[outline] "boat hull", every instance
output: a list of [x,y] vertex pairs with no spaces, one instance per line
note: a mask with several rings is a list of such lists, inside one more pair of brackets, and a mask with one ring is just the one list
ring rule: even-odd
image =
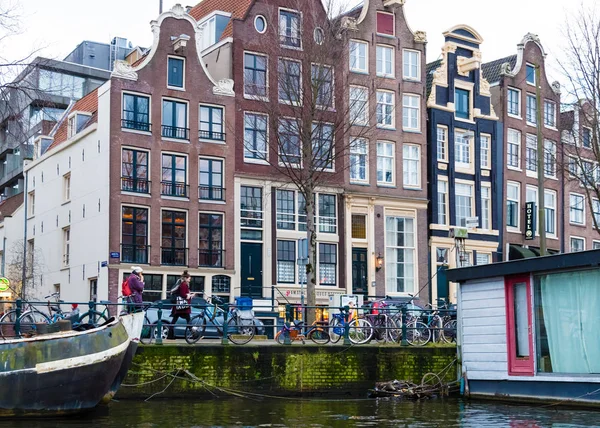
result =
[[0,344],[0,401],[0,416],[21,417],[68,414],[94,408],[110,388],[121,367],[130,343],[129,337],[122,323],[115,320],[104,326],[84,332],[66,332],[26,339],[12,340]]

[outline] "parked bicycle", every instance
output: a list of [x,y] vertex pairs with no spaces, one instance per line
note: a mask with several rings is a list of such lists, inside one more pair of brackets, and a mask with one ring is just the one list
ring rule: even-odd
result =
[[289,324],[285,324],[277,334],[275,339],[279,344],[284,344],[286,335],[289,335],[290,342],[301,341],[304,345],[307,338],[317,344],[327,344],[330,340],[330,336],[327,330],[327,325],[321,322],[316,321],[308,327],[303,320],[296,320]]
[[[373,333],[373,327],[369,321],[363,318],[358,318],[354,312],[348,315],[350,319],[348,322],[348,336],[351,343],[356,344],[363,344],[370,340]],[[330,314],[330,318],[328,330],[331,342],[335,344],[343,337],[346,323],[345,315],[340,309],[340,313]]]

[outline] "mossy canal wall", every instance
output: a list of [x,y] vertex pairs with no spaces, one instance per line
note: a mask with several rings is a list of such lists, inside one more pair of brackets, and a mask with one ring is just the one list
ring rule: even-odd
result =
[[[352,347],[330,346],[226,346],[205,344],[200,346],[175,345],[151,346],[140,346],[134,359],[133,364],[116,398],[145,398],[162,391],[160,398],[195,397],[213,396],[210,390],[220,396],[226,395],[225,390],[231,390],[273,395],[288,396],[307,395],[364,396],[369,388],[373,388],[376,382],[397,379],[420,383],[424,374],[444,372],[444,380],[449,382],[455,380],[457,375],[456,352],[455,347],[412,347],[356,346]],[[177,379],[170,376],[177,373]]]

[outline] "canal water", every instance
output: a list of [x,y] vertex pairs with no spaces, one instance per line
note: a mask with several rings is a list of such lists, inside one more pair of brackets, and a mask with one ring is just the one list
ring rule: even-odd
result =
[[458,399],[440,399],[418,402],[404,402],[391,399],[332,400],[304,399],[270,399],[259,401],[237,398],[220,398],[200,401],[178,400],[125,401],[113,402],[82,417],[59,419],[0,421],[0,427],[20,428],[73,427],[159,427],[163,428],[180,427],[389,427],[492,427],[496,428],[507,427],[600,427],[600,412],[552,407],[511,405],[499,403],[466,401]]

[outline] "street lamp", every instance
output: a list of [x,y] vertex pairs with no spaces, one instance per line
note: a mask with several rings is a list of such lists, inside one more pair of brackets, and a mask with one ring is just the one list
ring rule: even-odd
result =
[[376,258],[376,271],[378,271],[382,268],[384,259],[380,252]]

